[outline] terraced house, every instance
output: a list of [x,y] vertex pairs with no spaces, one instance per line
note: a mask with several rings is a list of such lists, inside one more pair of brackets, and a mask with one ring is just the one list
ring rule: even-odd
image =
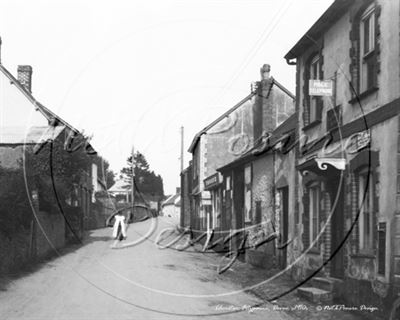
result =
[[297,166],[299,181],[298,195],[299,203],[294,218],[297,237],[290,247],[294,276],[300,280],[314,275],[313,286],[301,290],[309,296],[324,295],[324,291],[312,288],[334,288],[332,293],[350,305],[371,304],[388,309],[400,291],[400,102],[400,40],[399,36],[400,10],[398,1],[372,0],[336,0],[285,56],[289,64],[296,65],[296,88],[299,144]]

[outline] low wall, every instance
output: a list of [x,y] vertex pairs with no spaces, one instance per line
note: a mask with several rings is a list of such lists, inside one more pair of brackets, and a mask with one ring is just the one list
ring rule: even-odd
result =
[[18,234],[14,235],[10,239],[1,233],[0,234],[0,275],[6,275],[12,270],[14,271],[19,268],[23,265],[27,263],[31,258],[30,254],[31,250],[30,245],[30,230],[22,230]]
[[0,232],[0,275],[5,275],[9,274],[11,270],[14,272],[35,259],[48,256],[54,253],[53,245],[57,250],[65,246],[65,229],[64,218],[58,214],[49,214],[45,212],[40,212],[36,215],[40,223],[36,223],[36,218],[31,229],[21,229],[15,234],[10,237],[6,236]]

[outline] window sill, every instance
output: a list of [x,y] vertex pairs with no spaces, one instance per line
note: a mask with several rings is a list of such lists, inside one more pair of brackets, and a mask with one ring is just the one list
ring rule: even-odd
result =
[[305,131],[315,127],[319,125],[320,123],[321,125],[321,120],[316,120],[312,122],[302,128],[303,131]]
[[354,104],[362,100],[368,96],[369,96],[373,93],[379,90],[379,88],[377,87],[373,87],[365,91],[360,94],[359,94],[355,97],[352,98],[349,102],[350,104]]
[[375,255],[369,252],[359,252],[361,253],[351,254],[350,253],[350,257],[355,258],[362,258],[375,259],[376,257]]
[[309,249],[307,253],[310,254],[314,254],[319,255],[321,253],[319,248],[313,247]]
[[327,132],[331,133],[332,134],[339,130],[342,125],[341,123],[340,125],[329,128],[327,128]]

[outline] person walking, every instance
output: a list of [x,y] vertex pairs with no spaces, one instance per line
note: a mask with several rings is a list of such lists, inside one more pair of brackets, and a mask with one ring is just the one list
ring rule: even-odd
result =
[[120,240],[125,240],[127,237],[127,232],[126,234],[128,224],[131,216],[130,213],[127,218],[123,213],[124,209],[120,209],[107,219],[106,225],[108,226],[112,226],[112,219],[114,219],[113,226],[113,230],[112,237],[117,240],[122,241]]

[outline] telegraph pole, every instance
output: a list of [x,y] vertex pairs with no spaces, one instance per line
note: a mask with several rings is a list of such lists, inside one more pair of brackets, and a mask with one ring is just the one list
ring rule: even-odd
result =
[[132,195],[131,193],[132,199],[132,216],[133,218],[134,202],[135,184],[134,181],[135,177],[135,173],[134,168],[135,170],[134,152],[134,146],[132,146],[131,154],[132,158],[131,166],[132,170]]
[[181,172],[183,171],[184,167],[184,128],[185,127],[181,126],[181,154],[180,158],[181,166]]

